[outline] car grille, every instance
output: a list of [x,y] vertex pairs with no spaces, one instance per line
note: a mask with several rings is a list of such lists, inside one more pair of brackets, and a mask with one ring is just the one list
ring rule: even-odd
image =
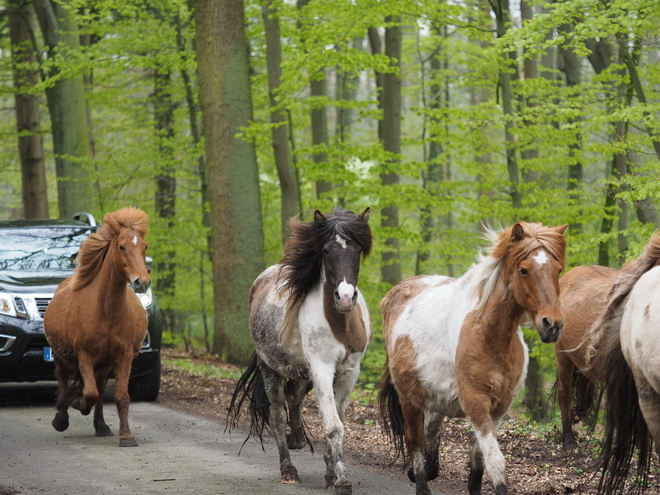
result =
[[44,317],[46,310],[52,298],[35,298],[35,303],[36,303],[39,314],[42,318]]
[[23,300],[19,297],[14,297],[14,301],[16,309],[16,311],[22,314],[27,314],[27,313]]

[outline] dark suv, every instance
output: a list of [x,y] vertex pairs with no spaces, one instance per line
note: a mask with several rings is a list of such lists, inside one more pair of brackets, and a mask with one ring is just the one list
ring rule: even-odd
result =
[[[43,316],[58,284],[73,273],[75,258],[82,242],[100,227],[90,213],[77,213],[72,220],[30,220],[0,221],[0,382],[17,382],[55,379],[53,358],[43,330]],[[137,294],[148,314],[148,331],[140,353],[134,360],[129,385],[129,393],[132,400],[154,401],[158,396],[160,386],[161,364],[160,352],[162,336],[162,320],[157,302],[150,289],[145,294]]]

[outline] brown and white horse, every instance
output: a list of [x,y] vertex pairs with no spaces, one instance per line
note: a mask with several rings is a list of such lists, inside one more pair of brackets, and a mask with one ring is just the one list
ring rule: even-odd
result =
[[498,495],[507,493],[505,459],[497,444],[496,431],[526,373],[528,354],[519,326],[526,315],[533,320],[544,342],[555,342],[564,324],[558,298],[558,277],[564,266],[566,244],[563,234],[567,226],[550,228],[537,224],[519,222],[499,234],[491,233],[492,246],[489,253],[457,280],[442,276],[420,276],[407,279],[393,288],[382,301],[383,331],[388,358],[388,367],[382,381],[379,397],[384,423],[400,453],[406,453],[413,464],[407,475],[416,483],[416,494],[431,494],[426,481],[438,476],[438,450],[444,417],[467,417],[476,431],[468,484],[470,494],[480,494],[484,470],[492,482]]
[[[289,223],[292,233],[285,246],[283,261],[263,271],[252,285],[250,293],[250,332],[256,350],[234,391],[228,417],[231,427],[235,426],[243,401],[249,400],[252,419],[250,435],[256,435],[263,441],[263,431],[270,426],[279,450],[281,483],[300,483],[300,478],[290,458],[289,449],[302,449],[307,439],[302,418],[302,403],[307,393],[314,387],[323,419],[327,445],[324,457],[326,464],[325,487],[334,488],[334,494],[346,495],[352,493],[352,487],[346,476],[343,454],[344,416],[350,393],[358,378],[361,361],[372,338],[372,332],[368,308],[357,286],[360,260],[369,254],[372,244],[372,235],[368,225],[369,207],[359,215],[336,207],[332,214],[324,215],[317,210],[313,221],[304,223],[293,220]],[[287,407],[291,435],[286,435]]]
[[[610,495],[627,492],[640,493],[646,490],[653,444],[659,455],[660,441],[660,236],[656,235],[646,244],[643,254],[625,267],[613,285],[605,309],[593,326],[591,331],[603,333],[594,349],[594,362],[601,368],[597,371],[604,377],[606,386],[606,425],[601,457],[602,473],[598,493]],[[629,474],[636,453],[636,473],[634,477]],[[626,482],[631,482],[631,486],[626,488]]]
[[73,406],[86,416],[94,406],[94,428],[97,436],[113,436],[103,417],[103,395],[109,373],[114,370],[116,382],[115,401],[119,417],[119,447],[137,446],[128,424],[129,397],[128,384],[132,361],[139,351],[146,334],[148,321],[146,312],[135,292],[145,292],[151,283],[145,260],[147,225],[147,214],[135,208],[125,208],[105,215],[103,226],[83,242],[77,257],[77,267],[74,274],[59,285],[44,315],[44,330],[53,351],[59,388],[57,403],[57,412],[52,424],[57,431],[65,431],[69,425],[68,406]]
[[[573,450],[578,446],[572,431],[572,423],[577,422],[596,406],[598,395],[594,393],[594,382],[604,382],[609,368],[609,359],[600,349],[608,344],[604,340],[610,337],[603,329],[604,323],[611,326],[614,308],[604,315],[605,308],[609,306],[609,301],[612,291],[618,292],[624,284],[629,292],[632,288],[631,280],[635,281],[642,275],[660,262],[660,236],[655,236],[650,239],[641,255],[636,259],[625,265],[620,271],[602,266],[578,266],[568,271],[560,280],[560,303],[565,316],[565,324],[560,336],[554,346],[557,360],[557,391],[562,421],[562,439],[565,450]],[[570,409],[575,397],[576,403],[575,409]],[[614,328],[618,333],[618,325]]]

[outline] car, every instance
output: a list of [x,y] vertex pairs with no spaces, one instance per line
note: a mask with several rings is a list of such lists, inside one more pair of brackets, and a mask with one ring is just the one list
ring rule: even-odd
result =
[[[43,380],[55,380],[53,355],[43,330],[43,317],[58,285],[73,273],[76,255],[83,241],[100,227],[90,213],[76,213],[72,220],[20,220],[0,221],[0,382],[31,382]],[[129,385],[129,396],[136,401],[155,401],[160,391],[161,368],[162,318],[156,298],[150,289],[145,293],[137,294],[148,315],[148,329],[140,352],[133,361]],[[147,256],[147,265],[150,270],[153,261]]]

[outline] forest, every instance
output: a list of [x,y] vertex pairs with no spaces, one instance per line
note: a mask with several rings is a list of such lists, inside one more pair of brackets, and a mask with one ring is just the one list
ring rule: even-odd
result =
[[[337,205],[358,212],[369,206],[375,248],[362,267],[359,285],[370,306],[377,336],[363,364],[362,385],[373,386],[384,362],[378,303],[393,284],[414,274],[462,275],[483,249],[485,228],[503,229],[517,220],[569,225],[566,269],[590,263],[618,268],[638,255],[658,225],[660,134],[660,7],[648,0],[462,0],[96,0],[4,0],[0,38],[0,73],[3,103],[0,114],[0,218],[69,218],[75,211],[89,211],[98,217],[123,206],[139,206],[150,215],[149,253],[154,259],[153,277],[171,344],[198,347],[241,365],[251,352],[247,320],[248,287],[261,269],[280,260],[289,217],[310,221],[315,210],[330,212]],[[555,380],[554,351],[531,330],[525,332],[532,356],[526,403],[533,416],[540,416],[544,381]]]

